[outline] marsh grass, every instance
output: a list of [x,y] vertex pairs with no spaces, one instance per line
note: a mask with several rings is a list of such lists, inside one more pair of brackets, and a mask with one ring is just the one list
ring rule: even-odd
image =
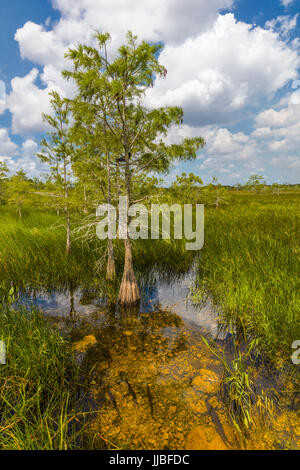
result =
[[[300,305],[299,274],[300,244],[299,240],[300,226],[299,194],[285,194],[278,196],[255,194],[233,194],[228,198],[229,204],[220,209],[208,208],[205,215],[205,242],[200,254],[198,284],[198,292],[211,295],[216,303],[221,307],[228,320],[238,322],[251,338],[258,339],[263,350],[274,363],[281,365],[290,359],[292,342],[300,337]],[[65,254],[65,231],[62,218],[51,212],[33,211],[25,208],[23,219],[19,220],[12,207],[2,206],[0,224],[0,282],[5,282],[8,290],[12,282],[20,288],[49,289],[82,286],[108,288],[109,297],[113,300],[121,277],[124,252],[122,241],[115,241],[115,253],[118,278],[113,286],[105,286],[105,259],[106,245],[95,238],[86,243],[77,237],[73,243],[71,257]],[[186,251],[184,239],[173,242],[169,240],[138,240],[132,246],[137,277],[141,280],[155,269],[163,273],[184,273],[191,266],[195,253]]]
[[76,448],[81,445],[78,440],[77,425],[78,419],[75,408],[79,370],[74,360],[73,355],[67,342],[47,324],[38,311],[24,311],[20,309],[16,311],[10,307],[2,305],[0,309],[0,339],[5,342],[7,353],[6,365],[0,365],[0,449],[21,450],[48,449],[46,450]]
[[229,361],[224,353],[220,353],[214,345],[209,343],[207,339],[203,337],[202,339],[211,352],[215,355],[223,366],[222,389],[222,393],[224,400],[227,404],[233,422],[240,435],[245,434],[254,424],[253,409],[253,405],[255,401],[255,396],[254,381],[252,377],[250,364],[255,364],[255,360],[252,356],[252,351],[256,345],[256,341],[254,341],[246,348],[246,353],[242,353],[238,344],[234,341],[234,357]]
[[0,234],[1,243],[0,252],[0,261],[1,265],[0,278],[9,284],[12,282],[20,288],[30,287],[37,288],[57,288],[62,287],[71,282],[76,285],[80,279],[82,283],[92,281],[94,274],[94,265],[99,256],[98,251],[103,248],[96,243],[89,245],[77,240],[73,243],[71,255],[68,257],[65,250],[66,236],[63,219],[51,213],[45,213],[41,211],[26,211],[22,220],[18,220],[11,208],[7,207],[1,207]]
[[279,367],[290,364],[291,348],[293,341],[300,338],[300,295],[299,284],[300,274],[299,270],[300,248],[299,236],[300,230],[300,195],[265,196],[257,195],[236,195],[225,209],[206,211],[205,242],[201,255],[198,283],[200,292],[209,292],[225,314],[228,321],[236,320],[249,337],[258,340],[258,347],[275,364]]
[[269,424],[274,417],[275,405],[273,398],[277,396],[272,394],[257,383],[257,355],[255,352],[257,345],[257,340],[252,341],[241,350],[241,344],[236,338],[233,342],[234,352],[228,357],[224,350],[220,350],[214,343],[206,338],[202,337],[203,341],[212,353],[219,360],[223,367],[223,374],[221,380],[220,394],[227,407],[229,416],[236,432],[236,436],[239,448],[246,449],[253,440],[255,433],[259,436],[263,428]]
[[[300,222],[299,195],[286,194],[279,196],[252,194],[231,194],[224,209],[207,208],[205,216],[205,242],[199,258],[198,297],[210,296],[223,312],[229,325],[235,324],[247,339],[246,344],[255,344],[255,349],[279,368],[289,368],[295,379],[295,390],[299,385],[299,371],[290,363],[292,341],[300,338],[299,244]],[[78,371],[66,342],[47,325],[39,313],[6,308],[0,311],[0,338],[8,344],[8,364],[0,367],[1,386],[0,409],[0,449],[51,449],[80,448],[84,434],[81,424],[81,438],[77,435],[78,423],[74,405],[76,384]],[[62,218],[53,213],[35,212],[25,208],[22,220],[10,208],[2,206],[0,210],[0,283],[4,291],[10,289],[12,283],[22,289],[62,289],[68,285],[104,289],[108,298],[114,302],[122,273],[123,255],[123,242],[115,241],[115,253],[118,278],[115,283],[107,285],[104,278],[106,245],[92,239],[88,244],[77,238],[73,243],[71,256],[67,257],[65,250],[65,231]],[[163,273],[184,273],[189,269],[196,253],[185,251],[185,241],[151,240],[139,240],[133,244],[134,263],[139,281],[145,283],[155,269]],[[239,353],[227,368],[224,385],[234,407],[231,411],[237,427],[242,431],[251,428],[253,421],[252,409],[253,385],[248,365]]]
[[[106,259],[106,242],[99,241],[96,237],[96,232],[87,242],[77,234],[73,236],[71,256],[67,256],[65,248],[66,233],[63,224],[65,220],[53,213],[26,209],[21,221],[17,216],[13,208],[2,206],[0,210],[0,238],[1,242],[0,251],[0,282],[5,282],[8,290],[12,282],[20,289],[45,290],[69,288],[70,284],[74,287],[97,287],[104,290],[112,287],[106,285],[105,279]],[[148,272],[156,268],[162,271],[172,271],[183,272],[188,269],[192,259],[192,255],[185,251],[185,245],[183,241],[158,240],[154,242],[150,240],[138,240],[133,245],[134,262],[138,278],[142,277]],[[115,240],[114,245],[117,272],[118,278],[115,287],[117,291],[123,269],[124,248],[122,240]],[[73,227],[77,227],[80,221],[75,218],[73,222]]]

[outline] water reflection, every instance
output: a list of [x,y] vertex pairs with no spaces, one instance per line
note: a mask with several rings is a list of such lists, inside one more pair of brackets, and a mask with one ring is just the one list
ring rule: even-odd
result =
[[[180,276],[170,273],[165,273],[154,271],[149,272],[146,277],[140,279],[141,300],[138,312],[145,313],[161,310],[168,310],[178,314],[182,319],[192,325],[196,328],[208,333],[214,338],[224,339],[227,333],[224,333],[221,328],[220,317],[218,309],[214,306],[212,301],[208,299],[201,307],[194,305],[190,298],[190,292],[194,285],[196,273],[195,267],[193,265],[188,273]],[[107,300],[105,296],[99,296],[95,290],[75,288],[72,284],[69,288],[63,291],[39,292],[22,294],[20,300],[22,304],[30,307],[33,305],[52,317],[57,316],[65,319],[71,315],[79,317],[92,315],[106,308],[107,304]]]
[[[195,306],[189,297],[195,281],[195,269],[193,265],[189,272],[181,276],[153,271],[140,280],[142,298],[140,306],[128,309],[108,306],[105,296],[100,296],[96,290],[76,288],[72,286],[64,291],[40,292],[30,295],[21,295],[20,302],[27,306],[34,305],[42,309],[63,334],[71,337],[77,359],[81,364],[89,384],[89,392],[85,406],[92,411],[97,411],[90,424],[95,446],[112,448],[149,449],[219,449],[237,448],[237,442],[224,405],[220,398],[219,381],[223,370],[221,365],[202,342],[202,334],[221,340],[216,344],[219,349],[223,348],[228,358],[232,357],[233,350],[230,336],[222,326],[220,312],[209,299],[201,306]],[[257,390],[271,388],[274,384],[267,384],[265,371],[257,373],[260,378],[256,382]],[[273,429],[277,429],[277,420],[273,420]],[[283,448],[287,438],[282,436]],[[289,415],[289,423],[293,422]]]

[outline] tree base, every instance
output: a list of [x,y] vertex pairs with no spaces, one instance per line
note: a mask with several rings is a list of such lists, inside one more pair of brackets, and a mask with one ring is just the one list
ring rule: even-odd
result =
[[115,263],[113,258],[109,258],[108,260],[106,274],[106,279],[109,281],[113,281],[116,277],[116,272]]
[[120,305],[125,305],[127,306],[136,304],[140,302],[140,297],[139,288],[135,276],[133,267],[131,247],[130,240],[125,238],[124,242],[125,250],[125,257],[124,270],[119,292],[118,301]]
[[120,305],[134,305],[139,303],[140,301],[140,295],[138,285],[134,276],[127,275],[129,276],[123,275],[123,277],[120,288],[119,292],[118,301]]

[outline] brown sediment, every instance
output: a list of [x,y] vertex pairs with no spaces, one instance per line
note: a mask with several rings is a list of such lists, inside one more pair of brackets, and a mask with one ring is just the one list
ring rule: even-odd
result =
[[73,343],[73,348],[75,351],[82,352],[86,352],[88,348],[97,343],[97,341],[94,335],[87,335],[81,340],[77,342]]
[[185,448],[187,450],[228,450],[222,439],[214,430],[213,427],[205,426],[197,426],[190,431],[187,437]]
[[[218,394],[219,376],[217,372],[209,368],[208,363],[217,370],[218,364],[212,357],[208,357],[209,352],[201,341],[195,343],[190,341],[190,333],[174,314],[158,312],[149,315],[123,316],[122,328],[116,331],[116,336],[108,338],[104,335],[111,330],[96,333],[99,338],[101,334],[102,341],[98,343],[99,351],[96,355],[98,362],[95,369],[95,376],[101,376],[104,382],[93,385],[90,394],[97,401],[106,394],[107,399],[101,407],[101,411],[93,421],[91,427],[94,436],[101,434],[111,444],[111,448],[150,449],[183,449],[196,446],[194,429],[200,427],[207,437],[202,439],[201,447],[210,448],[227,448],[233,432],[228,422],[224,405],[213,398]],[[110,342],[109,355],[104,357],[101,353],[101,345]],[[166,337],[163,329],[168,325],[173,328],[173,333]],[[219,419],[215,419],[206,402],[207,398]],[[190,446],[191,436],[194,443]]]
[[203,342],[201,334],[185,324],[177,314],[159,311],[147,314],[140,314],[137,309],[133,308],[121,308],[118,315],[106,315],[106,319],[94,333],[76,342],[74,348],[79,351],[86,351],[86,358],[93,361],[91,365],[93,369],[92,384],[89,393],[95,410],[95,402],[99,404],[98,412],[92,420],[90,430],[92,437],[100,448],[105,443],[106,448],[139,450],[146,449],[195,450],[260,449],[299,448],[300,442],[299,429],[299,415],[296,411],[274,410],[272,415],[264,414],[262,419],[258,409],[258,405],[254,405],[253,414],[256,423],[247,430],[247,437],[242,437],[234,424],[220,392],[223,367]]

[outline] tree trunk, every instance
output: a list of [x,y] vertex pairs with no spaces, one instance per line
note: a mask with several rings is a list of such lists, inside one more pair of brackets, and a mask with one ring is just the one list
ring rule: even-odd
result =
[[70,218],[70,214],[68,204],[68,192],[67,171],[67,162],[65,157],[64,159],[64,179],[65,199],[65,205],[64,209],[66,217],[66,229],[67,233],[66,246],[66,251],[68,255],[71,253],[71,231]]
[[[139,288],[135,277],[133,265],[132,252],[130,239],[128,238],[128,234],[129,218],[127,213],[127,237],[124,241],[125,251],[125,258],[123,275],[120,287],[119,295],[118,300],[120,304],[125,305],[131,305],[136,304],[140,301],[140,297]],[[130,207],[131,195],[131,176],[129,162],[129,152],[125,151],[125,179],[127,200],[128,202],[128,207]]]
[[[106,279],[110,281],[112,281],[116,276],[115,262],[114,257],[113,246],[113,242],[111,238],[108,238],[108,258],[106,275]],[[106,163],[107,167],[107,179],[108,183],[107,192],[107,200],[108,204],[111,204],[111,174],[110,169],[109,154],[107,151],[107,159]]]
[[68,255],[71,253],[71,235],[70,218],[70,214],[67,206],[66,205],[65,210],[67,223],[66,224],[67,235],[66,242],[66,251]]
[[[130,305],[137,304],[140,300],[139,288],[134,274],[131,244],[128,234],[128,228],[130,221],[127,212],[126,217],[126,239],[124,240],[125,254],[124,269],[119,294],[118,300],[121,305]],[[125,82],[123,89],[123,95],[122,99],[123,103],[122,119],[123,127],[123,143],[125,162],[125,182],[127,201],[128,208],[130,207],[131,201],[131,179],[130,156],[130,147],[128,141],[128,131],[126,119],[126,101],[125,92],[127,85]]]
[[75,306],[74,295],[74,289],[72,283],[70,283],[70,314],[71,318],[74,314],[76,314]]
[[116,278],[116,273],[114,257],[113,248],[113,243],[111,239],[108,239],[108,258],[106,275],[106,279],[110,281],[111,281]]
[[88,214],[87,203],[87,196],[86,187],[84,184],[84,201],[83,214],[86,215]]
[[[115,184],[116,194],[120,195],[121,194],[120,177],[120,165],[117,159],[116,165],[115,182]],[[117,209],[116,218],[116,225],[118,228],[119,220],[119,212]]]
[[138,285],[135,276],[133,266],[132,254],[131,245],[129,238],[124,240],[125,250],[125,259],[123,275],[120,287],[118,299],[119,303],[123,305],[132,305],[137,303],[140,301],[140,297]]
[[22,219],[22,218],[21,203],[18,203],[18,214],[20,219]]

